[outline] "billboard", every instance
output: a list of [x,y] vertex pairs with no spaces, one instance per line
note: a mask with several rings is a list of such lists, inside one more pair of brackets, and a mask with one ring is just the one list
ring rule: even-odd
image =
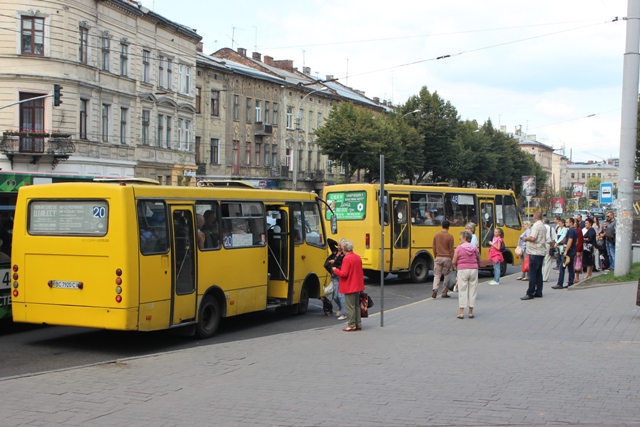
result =
[[565,206],[564,198],[553,198],[552,201],[553,206],[553,210],[552,213],[558,215],[564,214]]
[[576,197],[582,197],[586,195],[585,192],[585,183],[581,182],[574,182],[573,185],[573,196]]
[[535,197],[536,195],[536,177],[534,176],[523,176],[522,181],[523,193],[525,197]]

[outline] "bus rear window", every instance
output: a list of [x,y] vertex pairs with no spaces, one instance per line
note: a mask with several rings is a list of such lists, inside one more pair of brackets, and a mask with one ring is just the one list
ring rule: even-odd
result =
[[[332,208],[336,214],[337,220],[363,220],[366,215],[366,207],[367,199],[365,191],[353,191],[349,192],[335,192],[327,194],[327,202]],[[330,219],[331,213],[327,208],[326,215],[326,219]]]
[[28,218],[28,233],[39,235],[67,235],[90,236],[104,236],[107,232],[109,207],[107,202],[103,200],[52,200],[40,201],[36,200],[29,203]]

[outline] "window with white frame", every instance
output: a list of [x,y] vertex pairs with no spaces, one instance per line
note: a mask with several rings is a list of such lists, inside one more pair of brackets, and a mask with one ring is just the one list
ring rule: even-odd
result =
[[178,67],[178,91],[181,92],[183,91],[184,70],[184,66],[181,64],[179,64]]
[[177,130],[178,134],[177,139],[177,146],[179,150],[183,149],[184,138],[183,140],[184,134],[183,136],[184,128],[184,121],[181,117],[178,120],[178,126]]
[[258,123],[262,123],[262,115],[261,100],[257,100],[256,98],[255,105],[255,122]]
[[320,128],[322,125],[322,112],[318,112],[317,114],[317,118],[316,129]]
[[146,83],[149,83],[150,79],[150,51],[145,49],[144,49],[142,53],[142,81]]
[[166,138],[165,136],[166,146],[169,150],[171,147],[172,120],[172,116],[167,116],[166,119],[166,125],[165,132]]
[[256,142],[255,147],[255,151],[254,155],[255,161],[255,166],[260,166],[261,158],[261,146],[262,144],[258,142]]
[[87,118],[89,101],[85,99],[80,99],[79,125],[79,138],[87,140],[87,124],[88,122]]
[[191,133],[191,121],[187,120],[185,120],[185,151],[190,151]]
[[173,68],[172,59],[168,58],[167,57],[166,66],[166,88],[170,90],[173,90]]
[[286,111],[286,128],[289,129],[293,129],[293,107],[291,106],[287,106]]
[[110,71],[110,39],[108,35],[104,34],[101,39],[102,46],[101,47],[101,64],[102,70],[106,71]]
[[128,45],[123,43],[121,43],[120,50],[120,75],[123,76],[127,76],[128,74]]
[[[121,106],[120,113],[120,144],[127,144],[128,138],[128,116],[129,112],[128,108],[122,108]],[[143,112],[143,122],[144,120],[144,110]]]
[[109,104],[102,104],[101,113],[101,134],[103,143],[109,141]]
[[148,110],[142,110],[142,145],[149,145],[150,132],[150,111]]
[[220,91],[216,90],[212,90],[211,93],[211,116],[214,117],[218,117],[219,115]]
[[219,139],[212,138],[210,143],[211,143],[210,159],[210,163],[214,165],[219,165],[220,163],[219,151],[220,147],[220,143]]
[[269,101],[265,101],[265,110],[264,119],[264,123],[268,125],[270,124],[270,116],[269,118],[270,110],[270,103]]
[[274,102],[273,105],[272,124],[274,126],[278,124],[278,104]]
[[287,148],[286,151],[286,157],[285,162],[286,160],[286,166],[287,166],[289,171],[292,171],[293,169],[291,158],[291,149]]
[[270,152],[270,145],[268,144],[264,144],[264,161],[263,163],[265,167],[268,167],[271,153]]
[[309,111],[308,122],[308,132],[311,133],[313,132],[313,115],[314,115],[313,111]]
[[165,59],[164,56],[160,55],[158,57],[158,87],[163,89],[164,85],[165,76],[164,73],[164,63]]
[[157,118],[157,127],[156,142],[156,146],[159,147],[163,147],[164,125],[164,115],[159,114]]
[[84,64],[88,64],[88,50],[89,34],[88,29],[84,27],[79,27],[79,61]]
[[183,93],[189,95],[190,93],[191,80],[191,76],[190,72],[191,68],[186,66],[185,67],[185,84],[184,88]]

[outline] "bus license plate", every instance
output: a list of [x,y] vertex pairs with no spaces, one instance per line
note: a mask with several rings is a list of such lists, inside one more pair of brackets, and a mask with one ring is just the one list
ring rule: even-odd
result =
[[70,289],[79,289],[79,286],[80,282],[70,281],[66,281],[54,280],[53,283],[53,288]]

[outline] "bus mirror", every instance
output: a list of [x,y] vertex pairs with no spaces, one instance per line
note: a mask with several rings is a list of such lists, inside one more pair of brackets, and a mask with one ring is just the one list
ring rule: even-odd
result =
[[334,235],[338,233],[338,231],[337,216],[334,214],[332,214],[330,219],[331,225],[331,233]]

